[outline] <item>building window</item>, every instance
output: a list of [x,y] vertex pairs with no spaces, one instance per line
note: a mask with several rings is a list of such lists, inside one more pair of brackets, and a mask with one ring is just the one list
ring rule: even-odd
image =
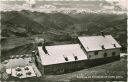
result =
[[112,56],[115,56],[117,54],[114,52],[112,52]]
[[122,52],[122,48],[120,48],[121,53]]
[[107,57],[107,53],[104,53],[104,57]]
[[90,58],[91,58],[91,55],[87,56]]
[[98,55],[98,51],[95,51],[94,54],[97,55]]

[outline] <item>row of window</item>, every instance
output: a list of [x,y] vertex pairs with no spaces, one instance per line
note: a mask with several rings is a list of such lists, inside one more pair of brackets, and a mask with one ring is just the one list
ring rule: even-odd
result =
[[[112,56],[115,56],[116,54],[116,52],[112,52]],[[104,53],[104,57],[107,57],[107,53]]]
[[[115,56],[116,54],[116,52],[112,52],[112,56]],[[106,57],[107,57],[108,54],[106,53],[105,52],[103,56]],[[95,51],[94,54],[97,55],[98,55],[98,51]],[[91,58],[91,55],[89,55],[89,58]]]
[[[95,51],[94,54],[97,55],[98,55],[98,51]],[[112,55],[115,55],[117,53],[113,52],[112,51]],[[106,54],[107,54],[107,53],[106,52]]]

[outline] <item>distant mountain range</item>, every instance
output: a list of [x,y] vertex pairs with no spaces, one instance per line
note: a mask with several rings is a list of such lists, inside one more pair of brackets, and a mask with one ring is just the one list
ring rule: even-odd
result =
[[56,12],[68,14],[71,13],[83,13],[87,12],[96,13],[118,13],[116,14],[121,13],[126,13],[123,11],[121,11],[126,9],[123,9],[119,6],[117,2],[115,4],[114,2],[112,3],[109,2],[104,0],[105,1],[101,1],[101,0],[99,1],[64,1],[66,2],[62,1],[64,2],[60,1],[37,1],[35,5],[34,3],[31,7],[31,5],[26,3],[22,1],[2,2],[1,6],[1,8],[2,6],[1,11],[9,11],[18,10],[16,11],[27,10],[41,12],[50,13],[54,13]]

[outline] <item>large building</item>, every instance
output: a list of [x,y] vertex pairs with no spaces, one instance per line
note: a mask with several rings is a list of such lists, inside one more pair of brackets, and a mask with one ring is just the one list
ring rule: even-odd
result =
[[98,36],[86,36],[78,37],[78,43],[76,44],[57,45],[51,46],[46,46],[45,43],[42,42],[40,46],[38,46],[38,48],[35,53],[35,58],[37,65],[42,73],[43,74],[59,74],[73,71],[81,69],[86,68],[93,66],[110,62],[116,60],[113,58],[119,59],[120,55],[120,49],[121,47],[115,39],[110,35],[104,35],[102,32],[102,35]]
[[63,45],[49,46],[45,46],[45,48],[41,46],[38,46],[38,53],[37,51],[36,56],[38,62],[38,66],[42,69],[39,70],[41,70],[43,74],[58,74],[68,72],[75,70],[80,69],[84,67],[84,63],[83,60],[87,60],[87,56],[82,49],[81,49],[79,44],[66,44],[68,45]]

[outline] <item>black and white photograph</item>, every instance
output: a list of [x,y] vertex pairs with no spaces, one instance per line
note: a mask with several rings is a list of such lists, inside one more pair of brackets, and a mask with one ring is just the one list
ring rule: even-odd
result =
[[128,56],[127,51],[127,33],[127,17],[128,0],[0,0],[0,34],[1,42],[0,47],[1,51],[0,56],[0,82],[114,82],[127,82],[128,77],[127,76],[127,65],[128,61],[127,56]]

